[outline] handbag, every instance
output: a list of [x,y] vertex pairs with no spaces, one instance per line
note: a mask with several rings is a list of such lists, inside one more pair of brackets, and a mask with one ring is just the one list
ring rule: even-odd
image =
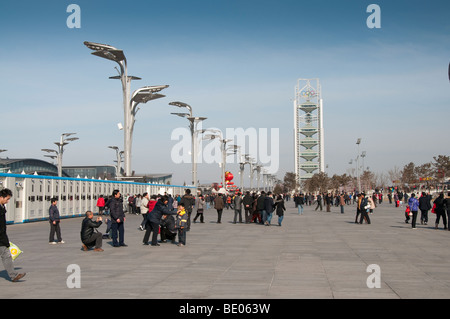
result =
[[431,210],[431,211],[434,215],[436,212],[435,213],[436,205],[434,202],[432,209]]
[[16,245],[11,242],[10,243],[10,247],[9,247],[12,259],[15,260],[23,251]]

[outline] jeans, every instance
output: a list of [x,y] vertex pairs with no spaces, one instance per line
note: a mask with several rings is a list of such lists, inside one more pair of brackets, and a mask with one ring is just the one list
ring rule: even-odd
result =
[[264,223],[267,221],[267,212],[265,210],[261,210],[261,222]]
[[303,205],[299,204],[298,204],[297,208],[298,206],[298,213],[299,215],[303,214]]
[[285,216],[279,216],[278,219],[278,223],[280,227],[282,222],[282,221],[284,217]]
[[186,244],[186,231],[183,229],[178,229],[178,238],[179,244],[187,245]]
[[269,225],[271,223],[272,215],[273,217],[273,212],[267,213],[266,211],[267,219],[268,220],[266,220]]

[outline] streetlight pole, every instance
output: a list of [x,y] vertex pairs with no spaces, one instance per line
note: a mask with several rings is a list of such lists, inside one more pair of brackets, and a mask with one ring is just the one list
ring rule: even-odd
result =
[[119,150],[119,147],[115,146],[108,146],[108,148],[110,148],[116,151],[116,159],[117,157],[116,163],[117,161],[116,170],[116,179],[118,180],[121,176],[121,159],[124,152]]
[[[62,133],[60,137],[60,141],[58,142],[54,142],[54,144],[58,146],[58,150],[48,149],[40,149],[43,151],[50,153],[56,153],[58,172],[58,176],[62,178],[62,162],[64,150],[64,146],[70,143],[67,142],[78,140],[79,138],[75,137],[69,138],[65,138],[72,135],[74,135],[77,133]],[[55,158],[55,156],[49,156],[47,157],[54,158]]]
[[109,45],[85,41],[84,44],[90,49],[95,51],[91,54],[116,62],[120,68],[119,72],[119,76],[110,77],[110,79],[121,79],[122,88],[124,117],[124,158],[125,176],[131,176],[131,161],[132,139],[136,113],[138,110],[137,105],[141,103],[145,103],[151,100],[163,97],[165,96],[161,94],[154,94],[169,86],[168,85],[154,86],[147,86],[134,91],[130,100],[130,88],[132,80],[141,80],[141,78],[133,76],[128,76],[127,65],[127,61],[123,51]]
[[225,171],[226,160],[227,152],[227,143],[228,143],[234,140],[230,139],[224,139],[221,132],[217,130],[217,133],[205,136],[205,138],[210,139],[214,139],[218,138],[221,144],[222,159],[221,170],[221,174],[222,186],[226,191]]
[[359,154],[360,150],[359,149],[361,142],[361,138],[358,138],[356,143],[358,146],[358,155],[356,159],[357,163],[357,174],[358,190],[360,194],[361,192],[361,186],[359,166],[359,159],[360,155]]

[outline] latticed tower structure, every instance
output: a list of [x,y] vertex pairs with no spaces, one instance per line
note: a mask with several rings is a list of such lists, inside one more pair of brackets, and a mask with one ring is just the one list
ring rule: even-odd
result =
[[324,161],[324,144],[323,121],[323,102],[321,96],[321,89],[319,79],[298,79],[295,90],[294,109],[294,132],[295,154],[295,172],[299,182],[303,181],[312,177],[315,173],[324,172],[325,168]]

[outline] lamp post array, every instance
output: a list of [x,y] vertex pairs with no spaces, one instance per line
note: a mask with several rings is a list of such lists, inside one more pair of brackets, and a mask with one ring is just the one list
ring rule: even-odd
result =
[[[132,140],[136,114],[139,110],[138,105],[153,100],[164,97],[160,91],[168,87],[168,85],[151,86],[145,86],[136,90],[130,95],[131,80],[141,80],[141,78],[128,75],[127,60],[123,51],[110,45],[85,41],[84,45],[95,52],[91,53],[96,56],[118,63],[119,68],[115,67],[118,72],[118,76],[108,77],[111,79],[120,79],[122,86],[123,105],[124,115],[124,125],[120,127],[124,132],[124,150],[120,152],[117,146],[108,147],[116,150],[117,160],[117,176],[120,177],[121,173],[121,156],[123,153],[124,171],[126,176],[131,176],[132,171],[131,168]],[[205,117],[194,117],[192,107],[185,103],[176,101],[168,104],[187,109],[188,113],[171,113],[171,114],[186,118],[190,121],[189,125],[191,134],[192,178],[192,184],[195,188],[197,194],[198,180],[197,175],[198,149],[198,134],[204,132],[204,130],[198,130],[196,126],[207,118]],[[225,188],[225,170],[227,151],[231,150],[235,153],[238,146],[234,146],[231,149],[226,146],[231,140],[224,139],[222,136],[213,135],[209,138],[219,138],[221,143],[222,155],[222,184]],[[245,164],[250,164],[250,171],[251,177],[250,184],[252,189],[253,172],[254,170],[253,165],[258,164],[247,160],[243,161],[240,157],[241,191],[243,188],[243,173]],[[256,166],[258,176],[257,181],[259,189],[259,175],[261,166]]]
[[191,136],[191,151],[192,173],[192,184],[195,189],[195,195],[197,195],[198,182],[197,171],[198,156],[198,152],[197,148],[198,144],[197,138],[199,133],[203,133],[205,131],[197,129],[197,125],[201,122],[207,119],[206,117],[193,117],[193,111],[191,106],[185,103],[176,101],[177,102],[170,102],[169,105],[175,106],[188,109],[189,113],[171,113],[171,114],[187,118],[189,121],[189,125]]

